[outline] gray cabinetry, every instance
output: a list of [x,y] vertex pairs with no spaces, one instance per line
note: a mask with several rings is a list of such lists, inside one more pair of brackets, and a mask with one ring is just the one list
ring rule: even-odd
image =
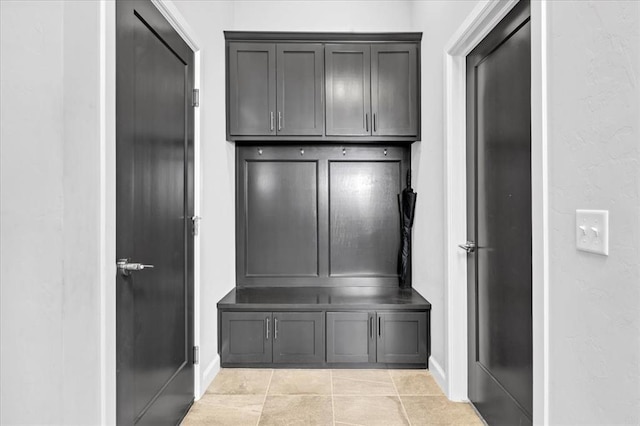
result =
[[418,50],[416,44],[404,43],[400,44],[376,44],[371,46],[371,98],[372,120],[372,134],[380,136],[409,136],[418,134],[418,98],[419,94],[417,56]]
[[322,363],[324,359],[324,312],[253,312],[235,311],[221,313],[221,348],[220,352],[224,364],[302,363]]
[[304,136],[323,135],[323,94],[322,89],[324,61],[322,44],[314,43],[259,43],[235,42],[228,45],[228,62],[229,134],[235,136],[272,136],[279,135]]
[[274,44],[262,43],[233,43],[229,45],[228,56],[228,127],[231,135],[275,135],[276,91],[276,50]]
[[272,320],[270,312],[223,312],[221,316],[221,356],[226,362],[233,363],[268,363],[272,361],[272,338],[270,337],[272,328]]
[[418,103],[419,93],[417,56],[418,48],[415,43],[386,43],[369,45],[355,44],[327,44],[325,48],[327,109],[326,114],[326,135],[331,136],[418,136]]
[[423,312],[327,312],[326,316],[327,328],[327,363],[373,363],[406,364],[418,364],[427,362],[428,344],[427,313]]
[[322,312],[273,312],[274,329],[273,340],[273,363],[322,363],[324,360],[324,316]]
[[277,77],[276,93],[277,123],[277,135],[323,135],[323,72],[324,68],[323,45],[314,43],[282,43],[276,45],[277,55],[276,73]]
[[367,312],[327,312],[326,316],[327,338],[327,363],[369,363],[376,362],[376,355],[375,346],[376,342],[375,323],[375,314]]
[[428,350],[427,345],[427,316],[425,312],[390,312],[380,313],[377,313],[378,324],[377,355],[377,362],[392,363],[423,363],[427,361],[427,354]]
[[362,136],[371,134],[370,123],[370,46],[359,44],[327,44],[325,48],[326,76],[326,132],[327,136]]
[[393,142],[411,142],[420,139],[420,33],[288,33],[266,32],[225,32],[227,48],[227,139],[233,141],[254,141]]
[[392,367],[411,368],[428,366],[429,347],[429,317],[431,305],[417,291],[380,287],[249,287],[241,288],[235,287],[217,304],[219,311],[219,346],[222,367],[327,367],[331,368],[350,367]]

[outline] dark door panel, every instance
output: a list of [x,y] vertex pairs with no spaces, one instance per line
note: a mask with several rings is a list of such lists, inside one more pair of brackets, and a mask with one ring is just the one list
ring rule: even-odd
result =
[[187,219],[192,213],[192,187],[193,116],[190,104],[193,81],[193,53],[149,1],[117,2],[117,123],[116,230],[117,258],[136,263],[151,264],[155,268],[136,271],[127,276],[118,273],[116,292],[117,355],[117,420],[123,424],[177,424],[193,401],[193,295],[192,260],[189,247],[192,241],[187,229]]
[[419,89],[417,73],[418,72],[417,61],[418,48],[416,44],[376,44],[371,46],[371,91],[372,117],[372,134],[379,136],[409,136],[418,134],[418,97]]
[[390,312],[386,313],[377,313],[378,322],[377,327],[377,362],[396,363],[425,363],[427,360],[427,337],[428,333],[427,324],[427,316],[425,312],[411,312],[405,313]]
[[222,360],[226,363],[267,363],[272,361],[273,324],[272,317],[270,312],[223,312],[221,318],[221,343],[222,341],[221,354]]
[[273,312],[274,329],[273,342],[273,363],[322,363],[324,360],[324,316],[323,312]]
[[477,243],[477,251],[469,255],[469,397],[489,424],[530,424],[532,420],[532,339],[531,271],[531,124],[530,43],[529,4],[524,0],[489,34],[467,58],[468,85],[468,173],[469,215],[468,238]]
[[339,363],[358,362],[363,363],[372,362],[376,362],[376,355],[375,346],[376,342],[375,333],[375,314],[367,312],[327,312],[326,317],[327,337],[326,335],[327,349],[327,362],[332,363]]
[[324,48],[322,44],[306,43],[283,43],[277,45],[277,135],[322,135],[324,124],[323,118]]
[[326,135],[331,136],[358,136],[371,134],[370,73],[370,45],[328,44],[325,47],[326,79]]

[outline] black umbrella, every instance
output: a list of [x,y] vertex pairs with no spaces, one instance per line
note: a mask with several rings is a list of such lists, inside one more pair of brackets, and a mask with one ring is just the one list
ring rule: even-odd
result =
[[399,282],[400,288],[411,288],[411,229],[413,224],[417,194],[411,187],[411,171],[407,170],[407,187],[398,195],[398,199],[400,210],[401,238],[401,245],[399,255]]

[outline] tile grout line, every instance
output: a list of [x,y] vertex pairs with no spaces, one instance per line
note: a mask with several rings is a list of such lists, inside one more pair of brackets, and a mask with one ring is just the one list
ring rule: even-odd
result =
[[262,405],[260,415],[256,424],[256,426],[258,426],[260,422],[266,403],[266,401],[270,387],[272,379],[274,374],[274,370],[272,368],[270,377],[267,388],[266,389],[265,394]]
[[360,382],[371,383],[382,384],[386,384],[386,382],[370,380],[353,378],[347,377],[337,377],[338,380],[344,380]]
[[404,414],[409,426],[411,426],[411,422],[401,397],[399,393],[396,385],[394,379],[389,370],[387,370],[391,378],[391,380],[397,396],[399,400]]
[[331,394],[332,412],[333,426],[335,426],[336,425],[335,414],[334,395],[333,388],[333,370],[331,369],[329,370],[330,374],[330,380]]

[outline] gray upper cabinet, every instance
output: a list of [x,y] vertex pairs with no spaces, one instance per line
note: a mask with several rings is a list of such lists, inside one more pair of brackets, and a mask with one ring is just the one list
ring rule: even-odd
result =
[[228,58],[228,127],[231,135],[275,135],[276,93],[276,50],[274,44],[258,43],[233,43],[229,45]]
[[371,46],[371,97],[372,119],[372,134],[379,136],[410,136],[418,134],[418,94],[419,90],[417,74],[418,70],[417,61],[417,44],[404,43],[406,44],[377,44]]
[[286,43],[277,45],[277,86],[277,135],[323,135],[323,72],[324,68],[323,45],[310,43]]
[[315,43],[251,43],[240,42],[229,44],[228,88],[229,104],[228,118],[230,135],[239,136],[321,136],[323,132],[323,90],[322,86],[324,64],[323,45]]
[[348,142],[409,142],[420,140],[420,49],[421,33],[305,33],[271,32],[227,32],[225,34],[227,50],[227,139],[231,141]]
[[371,134],[370,121],[370,46],[361,44],[329,44],[325,46],[326,76],[326,135],[331,136],[362,136]]

